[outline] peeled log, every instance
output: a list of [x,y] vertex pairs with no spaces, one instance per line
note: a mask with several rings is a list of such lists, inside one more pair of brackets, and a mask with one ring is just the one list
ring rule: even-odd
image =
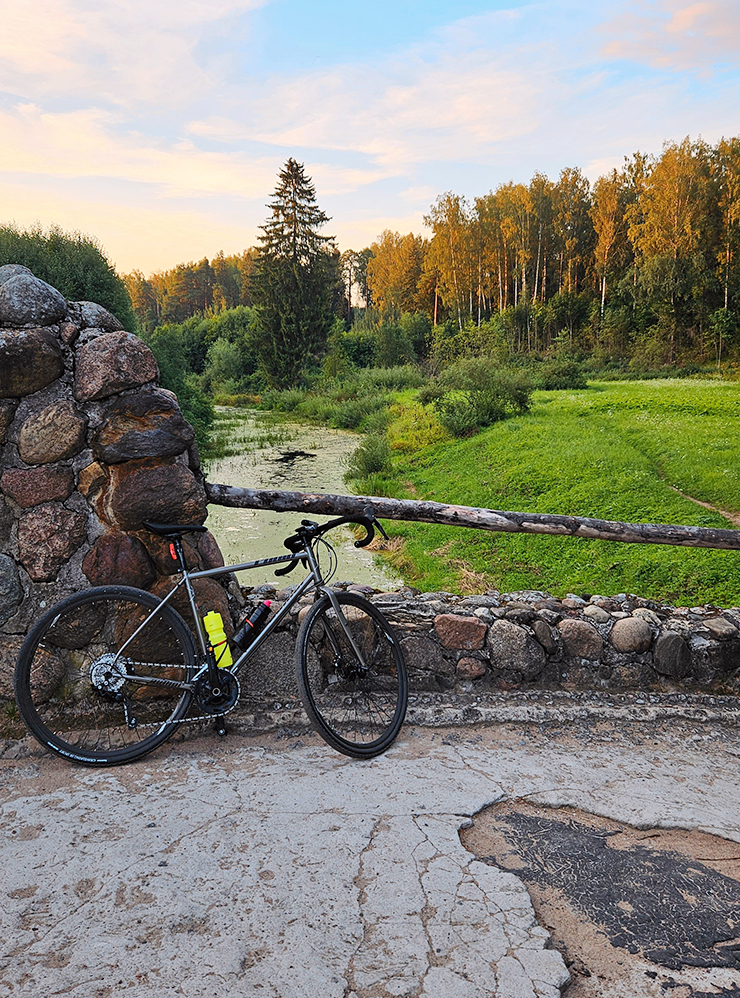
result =
[[740,530],[656,524],[629,523],[563,515],[496,511],[489,509],[452,505],[428,501],[402,500],[390,498],[319,494],[243,488],[206,482],[206,496],[209,503],[228,507],[262,509],[278,512],[295,512],[339,516],[361,516],[368,505],[378,518],[436,523],[502,532],[544,534],[633,543],[648,543],[680,546],[740,550]]

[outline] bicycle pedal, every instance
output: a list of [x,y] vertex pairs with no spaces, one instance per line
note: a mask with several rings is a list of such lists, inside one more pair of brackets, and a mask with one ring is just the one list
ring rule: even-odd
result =
[[226,737],[227,733],[227,729],[225,723],[221,720],[216,721],[216,730],[217,734],[221,737]]

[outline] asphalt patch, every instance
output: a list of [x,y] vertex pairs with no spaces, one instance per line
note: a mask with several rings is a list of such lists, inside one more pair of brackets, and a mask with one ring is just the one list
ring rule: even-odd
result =
[[[563,952],[574,979],[573,995],[611,995],[610,984],[639,975],[646,988],[634,994],[672,994],[674,998],[740,996],[740,845],[705,833],[663,829],[641,829],[571,808],[551,808],[515,801],[492,806],[477,816],[472,828],[462,833],[462,843],[481,860],[517,874],[527,885],[540,921],[552,932],[554,944]],[[712,985],[702,989],[702,978]]]

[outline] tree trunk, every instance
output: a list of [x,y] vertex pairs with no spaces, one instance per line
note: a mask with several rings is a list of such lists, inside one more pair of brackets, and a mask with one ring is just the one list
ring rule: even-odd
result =
[[389,498],[301,493],[278,490],[249,489],[207,482],[205,488],[208,502],[228,507],[265,509],[278,512],[294,512],[336,516],[363,516],[368,506],[378,518],[444,524],[499,532],[543,534],[635,543],[649,543],[679,546],[740,550],[740,530],[670,525],[661,525],[608,521],[584,517],[500,511],[426,501],[402,500]]

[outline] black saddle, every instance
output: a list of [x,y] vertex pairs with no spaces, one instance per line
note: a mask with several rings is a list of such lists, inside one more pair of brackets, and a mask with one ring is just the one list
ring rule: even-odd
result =
[[143,526],[149,530],[159,535],[166,537],[178,537],[185,533],[198,532],[206,532],[208,528],[204,525],[198,524],[180,525],[164,524],[147,521],[142,521]]

